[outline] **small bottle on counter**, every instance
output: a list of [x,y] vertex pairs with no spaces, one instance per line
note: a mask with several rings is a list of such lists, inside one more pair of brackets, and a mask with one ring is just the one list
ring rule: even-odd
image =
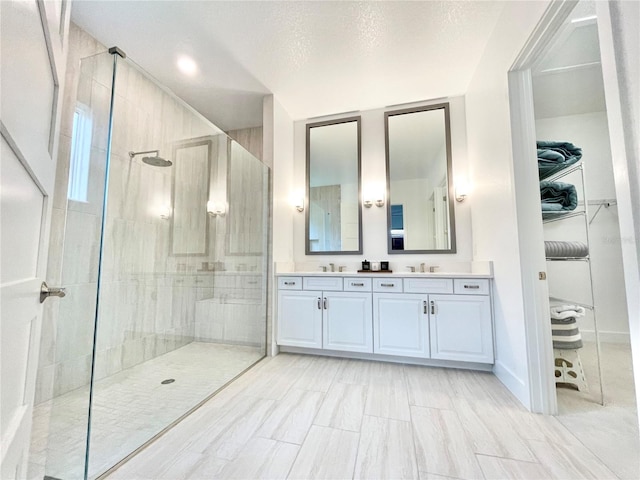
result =
[[365,259],[362,263],[362,270],[365,271],[369,271],[371,270],[371,266],[370,262]]

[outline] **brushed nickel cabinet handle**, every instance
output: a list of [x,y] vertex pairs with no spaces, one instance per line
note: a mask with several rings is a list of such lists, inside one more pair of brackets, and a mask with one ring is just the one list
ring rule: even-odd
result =
[[323,306],[326,311],[327,308],[327,299],[325,296],[323,299]]
[[436,314],[436,306],[434,301],[432,301],[430,302],[431,308],[431,314],[434,315]]
[[385,287],[393,287],[396,285],[393,283],[381,283],[380,286]]
[[426,314],[427,314],[427,301],[423,301],[423,313]]
[[358,286],[363,287],[364,285],[364,283],[358,283],[352,282],[351,285],[354,286]]
[[321,299],[319,296],[317,299],[317,308],[320,309],[321,309]]
[[289,282],[285,281],[284,284],[284,285],[288,286],[292,286],[296,284],[296,282],[295,281],[291,282]]
[[479,289],[480,287],[480,285],[466,285],[465,283],[464,288],[467,289]]

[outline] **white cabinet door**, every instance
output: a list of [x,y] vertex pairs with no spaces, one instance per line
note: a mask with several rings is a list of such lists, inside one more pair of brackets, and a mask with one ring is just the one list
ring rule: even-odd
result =
[[372,293],[354,292],[324,292],[323,304],[324,310],[323,335],[323,349],[371,353],[373,352],[372,312]]
[[311,348],[322,348],[322,292],[316,291],[285,291],[279,291],[278,300],[278,317],[277,340],[279,345],[293,346]]
[[450,360],[483,363],[493,363],[493,341],[490,302],[490,296],[472,295],[429,295],[431,357],[435,359]]
[[373,308],[374,328],[374,353],[412,357],[429,358],[428,321],[427,304],[428,296],[419,294],[406,294],[394,293],[392,294],[373,294],[374,304]]

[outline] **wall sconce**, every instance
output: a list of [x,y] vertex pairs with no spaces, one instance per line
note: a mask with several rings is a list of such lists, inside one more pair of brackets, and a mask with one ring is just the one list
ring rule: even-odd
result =
[[376,207],[383,207],[385,203],[385,199],[384,186],[377,184],[369,185],[363,192],[363,206],[366,208],[371,208],[375,202]]
[[225,203],[221,202],[207,201],[207,212],[210,216],[214,217],[219,216],[224,217],[226,213]]
[[297,192],[298,193],[292,193],[290,196],[290,204],[299,212],[303,212],[304,210],[304,197],[301,193]]
[[463,202],[466,198],[468,195],[468,189],[469,191],[468,184],[464,181],[458,181],[457,183],[456,181],[455,194],[455,198],[457,202]]

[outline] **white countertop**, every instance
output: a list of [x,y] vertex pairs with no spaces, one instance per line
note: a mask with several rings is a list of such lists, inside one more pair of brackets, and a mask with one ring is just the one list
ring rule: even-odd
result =
[[360,273],[351,271],[343,272],[303,271],[295,272],[279,272],[275,274],[278,277],[303,276],[310,276],[351,277],[370,277],[374,278],[379,277],[413,277],[436,278],[493,278],[493,275],[486,273],[454,272],[407,272],[379,273],[374,272]]

